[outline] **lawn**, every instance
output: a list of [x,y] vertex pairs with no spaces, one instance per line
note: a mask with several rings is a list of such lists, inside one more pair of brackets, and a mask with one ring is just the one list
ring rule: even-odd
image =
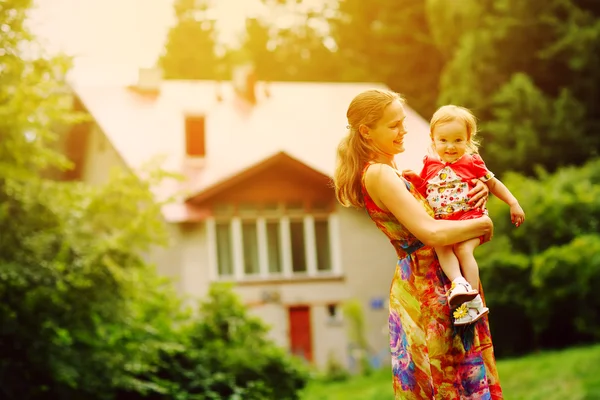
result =
[[[539,353],[520,358],[502,360],[497,363],[505,399],[510,400],[587,400],[600,399],[600,344],[590,347],[576,348],[560,351]],[[391,389],[391,378],[389,370],[385,369],[374,373],[369,377],[356,377],[344,382],[327,383],[316,381],[310,383],[301,400],[393,400],[393,395]]]

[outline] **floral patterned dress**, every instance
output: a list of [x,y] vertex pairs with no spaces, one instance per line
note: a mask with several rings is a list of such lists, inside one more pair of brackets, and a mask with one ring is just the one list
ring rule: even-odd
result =
[[[365,188],[363,171],[363,194],[367,213],[382,232],[388,236],[398,255],[398,260],[390,290],[390,305],[389,326],[395,399],[457,399],[482,400],[503,398],[497,371],[487,316],[465,328],[454,327],[446,296],[451,284],[441,269],[433,248],[422,244],[390,213],[379,208],[369,196]],[[433,217],[433,211],[427,202],[409,182],[405,181],[407,187],[413,196],[418,199]]]

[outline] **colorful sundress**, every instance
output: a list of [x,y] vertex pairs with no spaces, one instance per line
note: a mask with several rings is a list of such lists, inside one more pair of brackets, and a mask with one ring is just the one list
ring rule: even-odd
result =
[[[363,171],[363,193],[366,211],[381,231],[388,236],[398,255],[398,260],[390,290],[390,304],[389,327],[395,399],[417,400],[426,399],[445,399],[482,400],[503,398],[497,371],[487,316],[466,328],[454,327],[447,301],[446,293],[450,288],[450,283],[441,269],[433,248],[422,244],[390,213],[379,208],[368,195],[364,185],[364,173],[368,169],[368,164]],[[433,216],[433,211],[424,198],[406,179],[405,184],[412,195],[421,202],[429,214]]]

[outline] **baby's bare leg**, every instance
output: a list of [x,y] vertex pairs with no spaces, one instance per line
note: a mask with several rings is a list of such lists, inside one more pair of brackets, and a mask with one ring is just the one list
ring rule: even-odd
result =
[[466,302],[471,300],[478,296],[478,291],[473,289],[465,278],[461,273],[459,261],[456,255],[455,255],[453,246],[447,246],[443,247],[435,248],[442,269],[446,275],[452,282],[451,287],[447,294],[447,299],[449,307],[452,309],[460,306]]
[[[454,245],[454,251],[459,260],[463,274],[473,288],[479,289],[479,270],[478,265],[474,256],[474,250],[481,242],[476,238]],[[467,313],[459,316],[455,316],[455,325],[466,325],[477,321],[484,316],[488,314],[489,310],[485,305],[481,296],[479,294],[465,304]]]
[[459,260],[454,252],[452,245],[449,246],[435,247],[436,254],[437,254],[440,265],[443,271],[451,282],[458,278],[463,276],[462,275],[460,267]]
[[474,251],[477,246],[479,246],[480,242],[479,238],[474,238],[454,245],[454,252],[459,261],[463,275],[473,288],[478,289],[479,287],[479,270],[477,262],[474,256]]

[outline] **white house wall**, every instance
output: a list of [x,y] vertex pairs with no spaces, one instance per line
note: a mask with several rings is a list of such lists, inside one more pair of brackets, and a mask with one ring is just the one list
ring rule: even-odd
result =
[[183,293],[185,289],[182,268],[184,264],[182,260],[183,256],[182,245],[182,235],[179,225],[167,224],[166,228],[168,232],[169,244],[164,247],[153,247],[147,257],[147,261],[155,265],[159,274],[172,280],[173,285],[177,293]]
[[[385,235],[379,231],[374,223],[365,212],[338,206],[338,211],[340,215],[341,248],[342,267],[346,277],[346,281],[351,297],[359,301],[364,311],[365,333],[372,355],[379,354],[382,362],[387,363],[389,359],[389,343],[387,326],[388,316],[389,291],[397,260],[395,250]],[[383,299],[383,309],[372,309],[372,303]]]
[[348,366],[348,340],[347,327],[342,319],[332,319],[328,314],[326,305],[317,305],[312,308],[311,313],[313,332],[313,350],[315,364],[321,367],[325,367],[330,360],[335,362],[339,365]]
[[199,299],[206,295],[208,291],[210,282],[208,248],[207,250],[206,230],[204,224],[181,224],[179,227],[181,234],[176,244],[177,248],[172,250],[180,253],[180,281],[181,293],[194,299]]
[[[347,285],[341,280],[314,280],[299,282],[290,281],[285,283],[273,284],[239,285],[236,290],[246,304],[250,304],[251,313],[263,319],[271,328],[269,335],[274,341],[285,348],[289,348],[288,307],[300,305],[310,306],[312,346],[313,361],[317,366],[324,367],[330,355],[334,357],[341,363],[345,365],[347,361],[347,338],[345,326],[339,323],[332,323],[327,311],[327,305],[335,305],[339,307],[349,298]],[[271,303],[263,303],[264,296],[275,296],[278,300]]]
[[126,168],[125,164],[121,158],[96,124],[91,127],[87,143],[81,180],[87,183],[94,184],[101,184],[107,181],[113,168]]

